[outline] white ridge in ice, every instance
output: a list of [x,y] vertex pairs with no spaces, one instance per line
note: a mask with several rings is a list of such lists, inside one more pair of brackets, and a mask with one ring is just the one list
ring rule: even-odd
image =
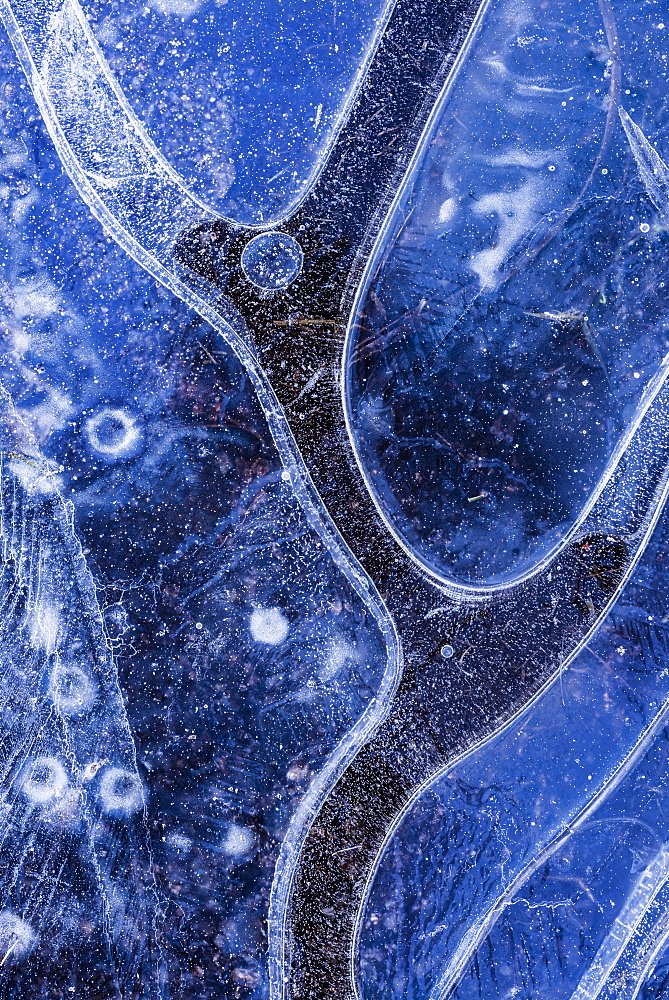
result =
[[669,169],[656,150],[648,140],[641,129],[630,117],[622,107],[619,110],[619,116],[639,171],[640,176],[649,198],[657,210],[664,215],[669,208]]

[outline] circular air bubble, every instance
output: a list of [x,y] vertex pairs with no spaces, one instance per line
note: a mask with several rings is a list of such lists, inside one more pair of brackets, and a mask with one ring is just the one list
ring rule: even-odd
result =
[[108,461],[123,461],[134,457],[141,449],[143,442],[143,433],[137,422],[136,416],[129,409],[118,407],[102,407],[86,420],[83,426],[83,434],[92,452]]
[[242,253],[241,262],[244,273],[255,285],[264,290],[279,290],[288,287],[300,273],[303,263],[303,254],[299,243],[288,234],[276,232],[266,232],[256,236],[247,244]]
[[34,949],[37,939],[36,934],[27,922],[9,910],[5,910],[0,913],[0,966],[7,966],[23,959]]
[[256,608],[251,615],[249,626],[252,637],[255,641],[269,645],[278,645],[286,639],[289,631],[289,621],[278,608]]
[[24,773],[21,789],[24,796],[31,802],[38,805],[46,804],[62,794],[68,784],[68,778],[64,767],[56,758],[45,756],[36,758],[27,764]]
[[97,686],[91,677],[79,666],[57,662],[52,670],[49,686],[49,695],[59,713],[66,717],[73,717],[90,709],[96,700],[97,692]]
[[131,816],[144,806],[144,792],[141,780],[135,772],[117,767],[110,767],[105,771],[100,783],[100,794],[103,810],[107,813],[119,816]]
[[454,653],[454,649],[452,645],[448,644],[444,644],[441,648],[440,653],[441,651],[441,656],[445,659],[449,659],[453,657]]

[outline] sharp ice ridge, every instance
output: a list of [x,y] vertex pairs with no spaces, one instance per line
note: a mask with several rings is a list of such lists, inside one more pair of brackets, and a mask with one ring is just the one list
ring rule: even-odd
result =
[[646,137],[641,129],[621,106],[619,110],[619,116],[647,194],[656,209],[663,215],[669,211],[669,168]]

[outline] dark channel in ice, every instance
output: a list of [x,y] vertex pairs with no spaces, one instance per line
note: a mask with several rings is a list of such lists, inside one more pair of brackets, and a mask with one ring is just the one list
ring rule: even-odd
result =
[[480,585],[505,582],[527,571],[559,543],[584,508],[647,385],[667,351],[669,322],[667,306],[668,131],[665,4],[653,2],[514,3],[498,0],[490,4],[379,239],[350,336],[348,386],[351,425],[366,477],[388,522],[416,555],[444,577]]
[[[389,701],[387,636],[298,503],[247,373],[210,325],[131,262],[101,230],[64,176],[7,46],[0,51],[0,541],[2,548],[0,643],[0,998],[264,998],[269,996],[268,933],[281,945],[286,928],[268,920],[337,755],[367,712]],[[373,261],[350,347],[349,412],[362,463],[387,518],[414,554],[444,575],[476,584],[507,581],[538,562],[577,520],[666,351],[667,168],[663,4],[650,2],[531,4],[491,3],[454,85],[439,110],[429,145],[393,210]],[[622,598],[591,641],[519,720],[423,790],[380,856],[361,916],[359,995],[445,999],[662,997],[669,973],[661,957],[669,926],[669,832],[667,828],[667,528],[665,516]],[[173,168],[237,221],[268,221],[295,204],[315,174],[381,12],[371,6],[283,6],[286,21],[274,24],[270,8],[159,0],[147,6],[88,6],[98,39],[131,102]],[[126,167],[138,169],[115,205],[169,259],[165,220],[182,205],[127,130],[95,65],[82,65],[87,39],[73,5],[57,6],[40,73],[72,134],[83,109],[98,128],[77,136],[91,194],[124,186]],[[285,234],[263,233],[247,244],[240,265],[257,288],[272,294],[296,279],[304,262],[298,242]],[[447,668],[465,675],[475,658],[446,642],[425,669],[426,689]],[[164,183],[163,218],[143,220],[141,196]],[[230,51],[210,49],[211,24],[230,25]],[[337,913],[321,911],[323,940]],[[486,707],[497,693],[478,676]],[[107,139],[110,161],[93,166]]]

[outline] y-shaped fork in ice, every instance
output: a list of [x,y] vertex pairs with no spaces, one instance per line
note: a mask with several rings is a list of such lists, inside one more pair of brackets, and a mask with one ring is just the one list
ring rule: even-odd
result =
[[[398,0],[342,129],[310,194],[290,218],[274,231],[252,231],[221,218],[196,199],[157,150],[134,115],[97,46],[77,0],[1,0],[2,15],[63,164],[94,214],[132,257],[209,321],[239,356],[252,377],[288,475],[310,521],[340,567],[376,615],[388,641],[388,665],[383,689],[367,714],[343,742],[302,803],[282,850],[271,903],[270,956],[274,996],[344,998],[355,994],[355,936],[369,878],[385,839],[425,784],[512,719],[588,641],[638,560],[665,500],[669,464],[669,392],[665,366],[648,387],[635,416],[582,513],[561,545],[521,578],[492,588],[462,586],[429,573],[389,532],[360,475],[342,404],[342,369],[346,332],[361,275],[391,198],[454,69],[457,53],[481,16],[476,0],[434,5],[420,0]],[[613,79],[617,73],[615,38],[609,33]],[[383,127],[379,127],[378,92],[383,93]],[[598,0],[604,16],[610,0]]]

